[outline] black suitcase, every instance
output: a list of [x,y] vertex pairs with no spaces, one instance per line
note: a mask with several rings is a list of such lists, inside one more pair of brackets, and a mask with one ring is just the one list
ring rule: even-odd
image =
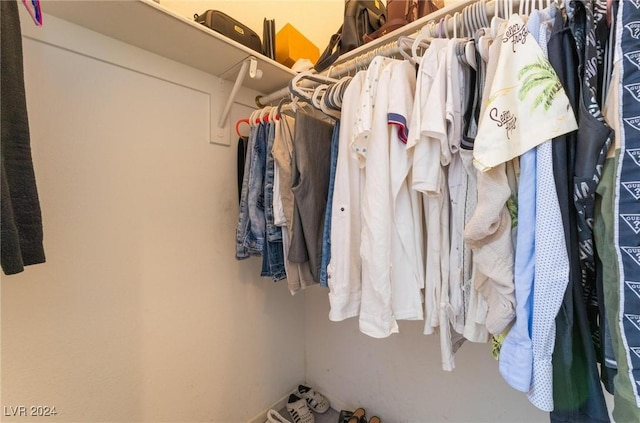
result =
[[215,10],[208,10],[203,13],[194,15],[195,21],[202,24],[211,29],[227,37],[262,54],[262,43],[260,37],[252,30],[248,27],[222,12]]

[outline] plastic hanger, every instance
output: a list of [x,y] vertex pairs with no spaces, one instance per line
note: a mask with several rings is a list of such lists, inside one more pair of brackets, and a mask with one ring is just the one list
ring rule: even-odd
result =
[[415,63],[419,63],[421,58],[416,51],[420,48],[423,42],[431,41],[433,38],[431,34],[432,23],[429,23],[421,28],[421,29],[417,36],[413,42],[411,49],[412,53],[411,55]]
[[351,78],[349,75],[348,77],[342,79],[336,84],[332,88],[330,102],[334,109],[341,109],[342,105],[342,97],[344,93],[344,90]]
[[328,88],[329,86],[326,84],[321,84],[316,87],[315,88],[311,97],[312,102],[311,103],[312,105],[318,109],[320,109],[322,101],[321,100],[322,97]]
[[312,102],[313,89],[302,87],[298,85],[300,81],[306,79],[314,82],[323,83],[333,83],[338,81],[337,79],[321,75],[322,74],[313,74],[309,72],[302,72],[293,77],[289,84],[289,92],[293,95],[309,103],[313,103]]
[[470,17],[473,12],[475,9],[476,4],[475,3],[463,9],[462,14],[463,25],[465,30],[462,36],[469,37],[472,32],[473,32],[472,23]]
[[273,106],[268,115],[268,121],[269,123],[273,123],[277,120],[278,114],[278,108]]
[[24,5],[34,22],[38,26],[42,26],[43,22],[43,17],[41,7],[40,0],[22,0],[23,5]]
[[280,120],[281,116],[282,115],[284,106],[286,105],[289,100],[288,98],[285,98],[281,99],[276,107],[276,113],[275,120]]
[[257,116],[261,110],[262,109],[256,109],[258,110],[254,110],[250,115],[249,119],[249,123],[251,127],[255,127],[259,121],[257,118]]
[[[330,107],[327,104],[324,100],[324,96],[326,95],[328,88],[325,84],[324,89],[322,85],[316,89],[316,92],[320,91],[322,94],[321,98],[318,99],[317,106],[324,114],[335,119],[340,119],[341,114],[340,111]],[[315,92],[313,97],[316,98]]]
[[452,18],[453,24],[453,38],[456,39],[458,38],[458,17],[460,14],[459,12],[455,12]]
[[243,119],[241,119],[236,122],[235,128],[236,134],[240,137],[244,136],[240,133],[240,132],[239,128],[242,123],[245,123],[249,125],[250,127],[250,120],[247,118]]
[[[415,65],[417,63],[413,56],[410,55],[408,51],[407,51],[409,47],[409,43],[411,43],[411,47],[415,41],[415,40],[409,37],[405,36],[400,36],[397,40],[398,49],[399,53],[404,59],[408,60]],[[424,49],[428,48],[429,44],[426,40],[424,40],[418,43],[418,48]]]
[[486,0],[482,0],[479,4],[478,9],[477,19],[478,29],[485,27],[489,27],[491,25],[490,24],[486,8]]
[[266,122],[267,122],[268,117],[270,112],[272,108],[271,106],[265,106],[264,108],[260,110],[260,112],[257,117],[257,123]]
[[342,78],[336,91],[336,95],[334,99],[335,101],[336,107],[340,108],[342,107],[344,94],[348,86],[353,78],[349,76],[349,77]]
[[[489,49],[491,42],[491,36],[486,34],[486,31],[485,34],[480,35],[475,43],[475,47],[484,62],[487,62],[489,57]],[[492,21],[493,23],[493,19],[501,19],[493,17]]]
[[476,53],[475,42],[472,40],[470,40],[465,43],[464,47],[464,51],[467,63],[475,70],[477,70],[477,64]]
[[444,27],[444,38],[450,38],[449,31],[448,26],[449,28],[449,21],[451,20],[452,16],[448,14],[444,17],[443,29]]

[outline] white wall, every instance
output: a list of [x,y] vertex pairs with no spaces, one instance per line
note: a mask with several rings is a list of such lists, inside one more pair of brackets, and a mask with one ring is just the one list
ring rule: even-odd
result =
[[330,322],[328,318],[329,306],[326,294],[318,290],[306,292],[305,304],[306,314],[306,380],[322,392],[326,392],[349,408],[364,407],[369,415],[377,414],[385,422],[506,422],[549,422],[549,415],[538,410],[528,402],[526,395],[510,388],[499,375],[496,361],[491,357],[491,344],[474,344],[466,341],[455,355],[456,368],[451,372],[442,371],[439,335],[422,335],[424,321],[399,321],[400,333],[385,339],[375,339],[359,333],[357,317],[341,322]]
[[[245,422],[281,398],[304,379],[303,296],[291,297],[284,282],[277,284],[259,277],[260,259],[237,262],[234,257],[235,227],[238,213],[236,183],[236,148],[209,144],[210,94],[207,90],[216,80],[211,76],[47,16],[45,26],[39,29],[23,18],[25,78],[34,162],[43,215],[47,263],[28,267],[24,273],[2,278],[2,406],[38,405],[55,406],[58,414],[48,422],[95,422],[106,421]],[[249,105],[257,93],[244,91],[241,97]],[[3,421],[28,421],[32,419],[4,417]]]

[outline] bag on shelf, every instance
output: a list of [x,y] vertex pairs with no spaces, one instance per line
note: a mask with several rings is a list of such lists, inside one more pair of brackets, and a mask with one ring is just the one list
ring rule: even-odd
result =
[[423,17],[440,9],[443,5],[443,0],[387,0],[387,22],[382,27],[370,34],[364,36],[366,42],[372,41],[407,24]]
[[195,21],[233,40],[262,54],[263,50],[262,42],[259,36],[250,28],[222,12],[215,10],[208,10],[203,13],[194,15]]
[[343,19],[343,23],[336,33],[332,35],[329,44],[321,55],[314,68],[319,72],[329,67],[339,56],[348,52],[366,43],[365,36],[374,32],[381,28],[387,21],[387,10],[383,0],[346,0],[345,5]]

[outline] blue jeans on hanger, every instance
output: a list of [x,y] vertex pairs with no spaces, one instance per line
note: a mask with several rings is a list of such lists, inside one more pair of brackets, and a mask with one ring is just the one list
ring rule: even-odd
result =
[[264,209],[266,229],[266,239],[264,244],[261,276],[271,276],[274,282],[287,278],[286,277],[282,239],[282,229],[274,224],[273,199],[274,169],[275,164],[272,152],[273,145],[275,137],[275,123],[265,124],[266,130],[265,170],[264,183],[264,197],[265,205]]
[[331,242],[330,238],[331,228],[332,203],[335,181],[335,177],[337,164],[339,135],[340,127],[340,121],[337,121],[334,128],[332,136],[330,158],[330,175],[324,224],[322,244],[322,251],[319,284],[324,287],[328,287],[328,277],[327,268],[331,258]]
[[266,148],[265,130],[262,124],[252,130],[250,136],[242,190],[238,225],[236,235],[236,259],[243,259],[253,256],[261,256],[264,250],[265,234],[264,201],[263,188],[265,152]]

